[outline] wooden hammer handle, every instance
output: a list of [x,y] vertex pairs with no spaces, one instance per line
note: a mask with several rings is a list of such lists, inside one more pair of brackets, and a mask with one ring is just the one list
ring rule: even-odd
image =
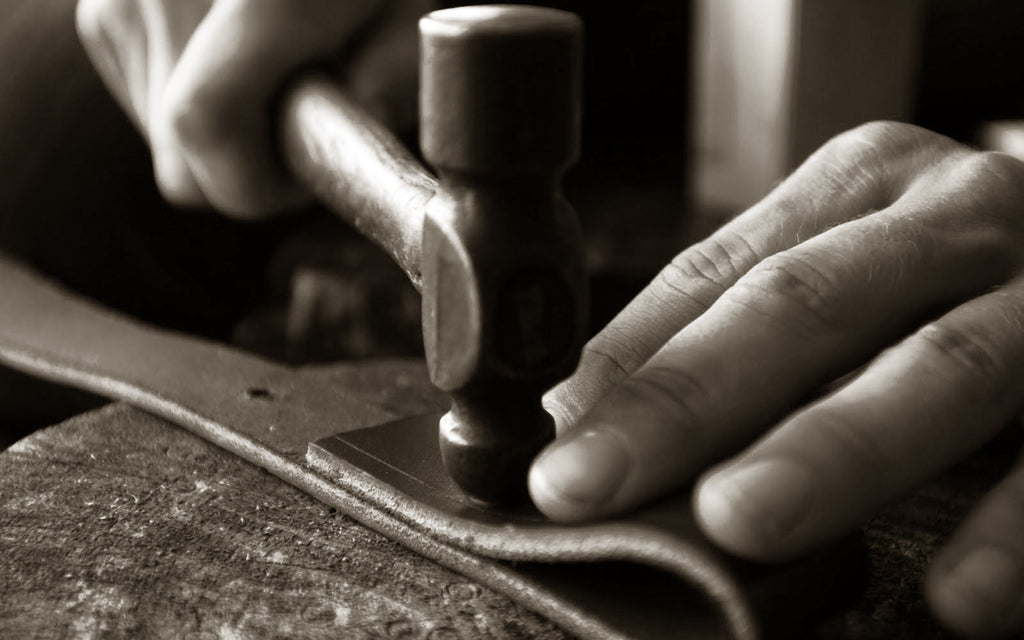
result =
[[427,203],[439,189],[438,181],[386,127],[366,112],[339,88],[336,82],[323,73],[311,73],[297,79],[285,93],[281,106],[279,133],[284,160],[290,171],[311,190],[320,201],[384,249],[404,271],[417,289],[421,289],[421,238]]

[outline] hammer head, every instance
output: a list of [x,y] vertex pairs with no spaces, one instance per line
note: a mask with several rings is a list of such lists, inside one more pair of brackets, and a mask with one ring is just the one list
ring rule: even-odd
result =
[[576,217],[560,191],[561,176],[578,155],[580,86],[581,24],[574,14],[536,6],[464,7],[432,13],[421,21],[422,55],[421,143],[425,156],[442,177],[442,191],[430,202],[423,232],[423,327],[427,359],[433,383],[452,394],[453,408],[441,421],[440,440],[443,459],[454,480],[470,495],[489,502],[509,502],[526,498],[526,474],[530,461],[554,435],[553,422],[539,404],[543,392],[574,369],[585,335],[587,298],[582,235]]
[[[556,209],[529,224],[522,221],[534,216],[502,217],[494,224],[476,224],[483,212],[469,210],[480,201],[469,196],[461,202],[449,199],[436,200],[424,227],[423,314],[424,339],[432,382],[452,394],[453,408],[441,422],[440,442],[444,463],[457,484],[471,496],[494,504],[525,500],[527,470],[532,459],[554,436],[554,423],[539,403],[543,392],[575,369],[583,339],[587,305],[582,243],[574,215],[561,198],[554,199]],[[504,207],[537,212],[536,203],[510,197],[501,199]]]
[[421,19],[420,143],[425,156],[437,170],[502,174],[563,171],[578,158],[581,108],[582,23],[576,14],[548,8],[525,6],[502,5],[498,6],[468,6],[434,12]]

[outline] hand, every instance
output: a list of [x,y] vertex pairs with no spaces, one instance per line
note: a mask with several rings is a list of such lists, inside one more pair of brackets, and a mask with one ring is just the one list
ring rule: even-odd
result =
[[[832,139],[771,194],[704,241],[681,253],[585,350],[579,370],[544,399],[559,426],[560,438],[541,454],[531,470],[530,489],[537,506],[554,520],[573,521],[620,513],[698,479],[693,504],[698,523],[713,541],[734,554],[758,561],[790,558],[852,529],[887,502],[967,456],[1000,431],[1024,406],[1024,164],[1007,155],[977,152],[938,135],[907,125],[873,122]],[[950,627],[968,635],[996,636],[1024,630],[1024,463],[987,496],[937,558],[929,573],[927,594],[935,611]]]
[[107,85],[150,144],[158,186],[167,199],[178,206],[197,207],[211,205],[236,218],[260,218],[302,204],[309,196],[287,175],[276,156],[270,110],[275,97],[290,76],[303,66],[347,53],[343,80],[354,96],[392,125],[410,123],[415,113],[417,19],[431,7],[432,0],[206,0],[79,0],[77,18],[81,41]]

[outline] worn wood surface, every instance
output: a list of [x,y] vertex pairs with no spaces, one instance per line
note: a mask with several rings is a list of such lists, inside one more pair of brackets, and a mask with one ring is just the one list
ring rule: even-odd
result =
[[9,638],[275,638],[561,638],[565,636],[545,620],[374,533],[261,470],[165,422],[122,405],[113,405],[33,435],[0,455],[0,637]]
[[[255,467],[163,421],[123,405],[112,405],[32,435],[0,454],[0,637],[7,638],[323,638],[564,638],[565,634],[540,617],[367,529]],[[861,602],[814,632],[818,639],[950,639],[931,619],[921,596],[922,568],[973,501],[1013,459],[1019,438],[1007,438],[879,516],[866,530],[874,577]]]

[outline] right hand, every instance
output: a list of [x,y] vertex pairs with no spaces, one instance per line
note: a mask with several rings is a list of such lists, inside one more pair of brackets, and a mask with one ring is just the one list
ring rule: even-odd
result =
[[77,24],[82,43],[110,91],[150,144],[158,188],[171,203],[185,207],[213,207],[234,218],[258,219],[300,206],[309,195],[287,174],[276,154],[271,107],[288,79],[305,65],[344,55],[342,81],[355,98],[395,128],[412,123],[415,114],[417,18],[432,8],[433,0],[206,0],[78,0]]
[[[869,123],[833,138],[760,202],[678,256],[585,348],[578,371],[544,397],[559,427],[559,436],[533,464],[530,491],[540,511],[559,521],[591,520],[620,514],[693,483],[693,516],[710,540],[736,556],[759,562],[788,561],[855,529],[895,499],[964,460],[1024,412],[1024,163],[1006,154],[977,151],[934,133],[903,123]],[[1021,638],[1024,631],[1024,461],[1023,457],[1004,479],[991,488],[932,561],[925,592],[934,612],[948,627],[969,638]]]

